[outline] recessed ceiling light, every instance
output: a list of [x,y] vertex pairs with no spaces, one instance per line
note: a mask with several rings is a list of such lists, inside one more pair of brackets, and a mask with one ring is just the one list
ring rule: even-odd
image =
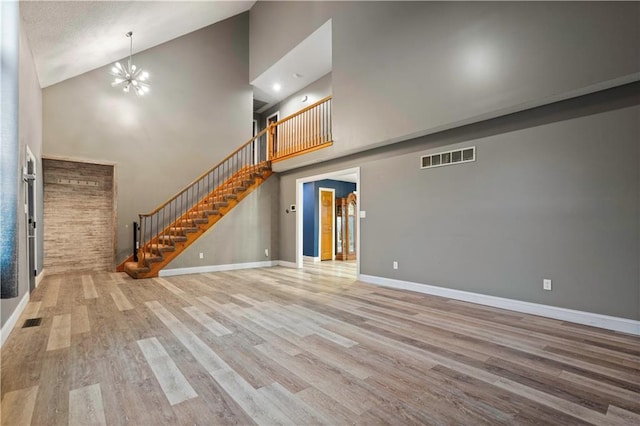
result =
[[276,91],[280,91],[281,89],[281,85],[279,83],[275,83],[273,86],[273,90]]
[[293,77],[296,78],[302,78],[303,76],[303,75],[296,72],[297,73],[293,73]]

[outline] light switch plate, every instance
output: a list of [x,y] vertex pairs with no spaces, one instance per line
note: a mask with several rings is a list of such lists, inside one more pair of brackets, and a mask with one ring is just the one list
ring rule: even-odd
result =
[[366,218],[366,211],[362,210],[360,212],[360,218]]

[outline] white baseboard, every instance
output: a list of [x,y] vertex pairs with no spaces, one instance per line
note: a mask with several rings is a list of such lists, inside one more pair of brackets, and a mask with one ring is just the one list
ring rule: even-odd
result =
[[607,329],[636,335],[640,335],[640,321],[581,311],[492,296],[435,286],[362,274],[357,278],[361,281],[378,285],[407,290],[464,301],[484,305],[565,321]]
[[167,269],[160,270],[158,274],[159,277],[164,277],[182,275],[201,273],[226,271],[233,270],[257,268],[270,267],[278,265],[278,261],[263,261],[261,262],[253,262],[233,264],[215,265],[211,265],[194,267]]
[[303,260],[305,260],[315,262],[320,262],[320,257],[307,256],[303,256]]
[[297,269],[298,268],[297,264],[298,263],[286,261],[280,260],[278,261],[278,265],[284,267]]
[[40,272],[36,277],[35,283],[35,287],[37,288],[46,275],[46,269],[43,268]]
[[25,308],[30,298],[30,293],[26,292],[23,296],[17,307],[6,322],[2,327],[0,333],[0,347],[4,345],[5,342],[11,333],[16,324]]

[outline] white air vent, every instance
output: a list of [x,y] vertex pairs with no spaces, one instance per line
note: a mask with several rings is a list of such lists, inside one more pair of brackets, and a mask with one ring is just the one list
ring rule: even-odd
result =
[[427,155],[421,157],[421,169],[430,168],[463,163],[471,162],[475,161],[475,146],[456,150],[443,152]]

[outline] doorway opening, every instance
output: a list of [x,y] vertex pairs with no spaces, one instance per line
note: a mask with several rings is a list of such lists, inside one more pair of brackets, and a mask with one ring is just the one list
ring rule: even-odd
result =
[[[305,271],[328,273],[339,276],[351,276],[356,279],[360,272],[360,175],[360,168],[358,167],[296,179],[296,268],[305,268]],[[345,252],[345,246],[352,242],[348,248],[349,256]],[[351,224],[347,230],[347,223]],[[353,201],[350,205],[347,200]]]

